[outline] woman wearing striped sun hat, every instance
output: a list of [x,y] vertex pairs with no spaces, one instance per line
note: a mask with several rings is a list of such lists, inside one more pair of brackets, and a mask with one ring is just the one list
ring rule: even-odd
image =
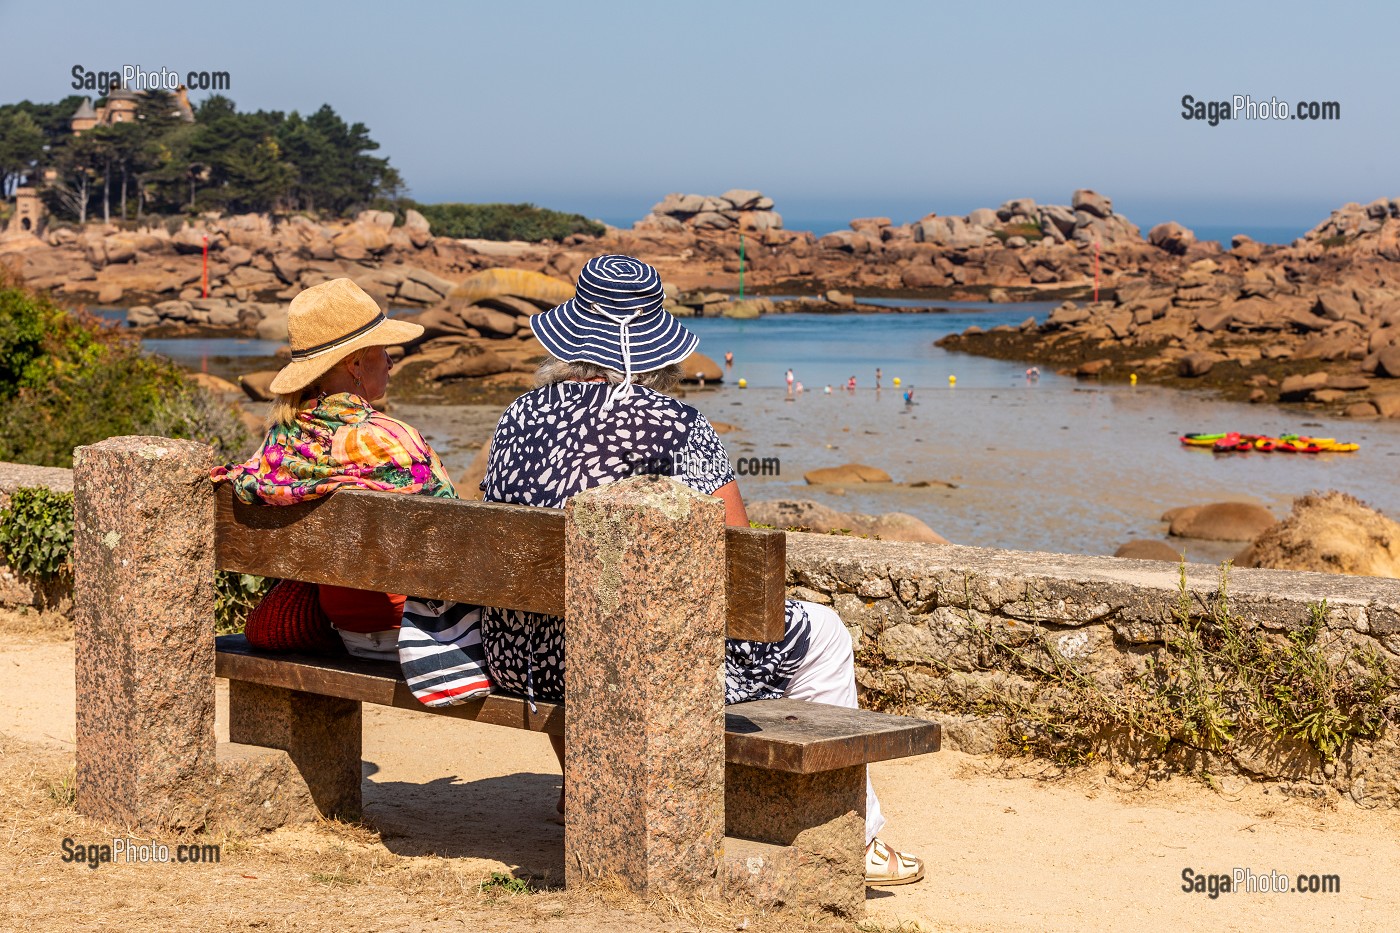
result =
[[[537,388],[514,401],[502,415],[492,440],[486,476],[481,485],[485,500],[562,508],[570,497],[584,490],[639,474],[661,474],[725,501],[727,524],[748,527],[748,519],[727,452],[705,415],[667,394],[680,380],[682,364],[694,351],[699,339],[663,307],[664,293],[657,269],[630,256],[606,255],[591,259],[579,273],[575,297],[530,319],[532,330],[550,356],[537,369]],[[726,640],[725,685],[727,703],[784,697],[855,707],[857,703],[851,639],[839,617],[830,607],[790,599],[786,605],[786,636],[778,643]],[[537,700],[564,700],[565,628],[561,618],[513,610],[483,608],[481,626],[487,668],[494,686]],[[868,790],[866,870],[868,884],[900,884],[919,880],[925,871],[919,858],[891,850],[875,837],[884,822],[876,795]],[[563,740],[552,737],[562,766]]]

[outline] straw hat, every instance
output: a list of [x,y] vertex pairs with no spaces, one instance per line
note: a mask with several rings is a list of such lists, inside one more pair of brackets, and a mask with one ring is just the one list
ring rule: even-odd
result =
[[398,345],[419,337],[425,329],[419,324],[388,319],[373,298],[348,278],[338,278],[303,290],[291,300],[288,313],[288,329],[292,361],[279,372],[270,385],[271,391],[278,394],[289,394],[306,388],[350,354],[365,347]]
[[629,382],[632,374],[650,372],[684,360],[694,351],[699,339],[663,307],[665,294],[656,268],[629,256],[613,254],[596,257],[588,261],[579,272],[575,297],[550,310],[532,316],[528,321],[535,335],[551,355],[565,362],[588,362],[624,373]]

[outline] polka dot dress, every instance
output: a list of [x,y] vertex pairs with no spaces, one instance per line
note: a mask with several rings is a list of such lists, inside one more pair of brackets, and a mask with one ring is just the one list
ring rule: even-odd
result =
[[[706,418],[691,406],[649,389],[634,386],[631,396],[606,405],[612,386],[600,383],[565,382],[534,390],[516,400],[502,415],[493,438],[486,477],[481,485],[485,500],[560,508],[576,493],[635,475],[665,475],[709,495],[735,478],[722,442]],[[563,619],[536,613],[489,608],[482,613],[482,636],[489,674],[496,688],[555,703],[564,699],[565,642]],[[808,648],[810,625],[805,610],[796,601],[788,600],[785,639],[777,643],[726,640],[726,703],[781,697]]]

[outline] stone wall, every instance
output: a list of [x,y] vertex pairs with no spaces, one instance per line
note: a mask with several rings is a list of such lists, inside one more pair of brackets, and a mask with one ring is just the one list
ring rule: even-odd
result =
[[[1180,608],[1184,595],[1192,616],[1205,616],[1220,597],[1222,569],[1211,565],[1186,565],[1184,591],[1181,566],[1152,561],[887,542],[805,534],[788,535],[789,590],[794,597],[834,605],[849,628],[856,645],[858,676],[867,703],[941,721],[949,747],[982,754],[1004,747],[1009,717],[977,715],[1010,704],[1031,711],[1065,699],[1064,693],[1026,670],[1068,671],[1110,698],[1132,688],[1150,663],[1159,663],[1168,643],[1181,634]],[[1326,602],[1320,642],[1329,653],[1372,649],[1396,671],[1400,662],[1400,580],[1265,570],[1230,570],[1225,603],[1234,617],[1282,637],[1310,623],[1316,607]],[[1400,754],[1391,728],[1374,741],[1359,741],[1332,762],[1323,762],[1305,742],[1239,738],[1224,755],[1178,748],[1177,765],[1281,783],[1283,792],[1311,796],[1342,792],[1367,805],[1400,805]],[[1118,735],[1115,747],[1130,771],[1146,750]]]
[[[1180,633],[1179,608],[1183,596],[1181,566],[1149,561],[892,542],[812,534],[788,535],[788,585],[793,597],[834,605],[849,628],[856,648],[858,675],[867,704],[941,721],[948,747],[981,754],[1004,750],[1011,720],[990,710],[1009,698],[1031,710],[1065,698],[1025,670],[1067,665],[1109,697],[1132,687]],[[1368,648],[1400,671],[1400,580],[1280,571],[1232,569],[1228,574],[1226,603],[1234,615],[1281,637],[1310,623],[1316,607],[1325,602],[1323,641],[1331,652]],[[1277,782],[1286,793],[1314,796],[1340,792],[1367,806],[1400,804],[1400,749],[1391,730],[1372,741],[1358,742],[1332,762],[1324,762],[1303,742],[1236,741],[1225,756],[1178,750],[1177,765]],[[0,463],[0,507],[11,489],[34,484],[71,491],[71,471]],[[1184,591],[1193,614],[1205,615],[1220,595],[1222,569],[1208,565],[1186,565]],[[33,605],[34,592],[5,568],[0,569],[0,603]],[[1145,749],[1120,740],[1115,746],[1122,767],[1141,769]]]

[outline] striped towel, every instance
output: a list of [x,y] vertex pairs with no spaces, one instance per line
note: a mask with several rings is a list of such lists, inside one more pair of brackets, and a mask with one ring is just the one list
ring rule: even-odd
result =
[[431,707],[455,705],[486,696],[491,690],[481,638],[480,608],[475,605],[407,597],[398,638],[398,653],[403,674],[412,693],[425,705]]

